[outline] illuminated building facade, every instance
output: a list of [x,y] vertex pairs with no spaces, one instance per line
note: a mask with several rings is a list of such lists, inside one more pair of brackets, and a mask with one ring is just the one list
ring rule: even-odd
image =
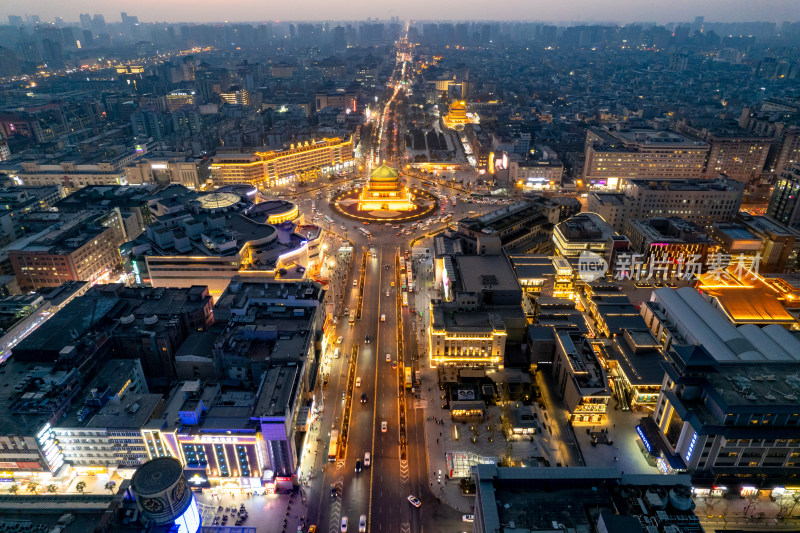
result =
[[[795,483],[800,473],[800,459],[797,451],[800,446],[800,405],[794,395],[786,392],[800,388],[800,361],[780,361],[768,354],[768,359],[748,360],[743,357],[735,361],[717,359],[715,345],[677,345],[667,354],[670,359],[652,419],[643,419],[643,424],[657,427],[651,443],[680,458],[693,478],[693,485],[703,487],[725,486],[744,495],[762,490],[784,489]],[[792,337],[794,354],[798,354],[797,340]],[[778,349],[782,351],[789,346],[781,343]]]
[[485,312],[470,312],[450,313],[432,302],[429,341],[430,362],[432,367],[445,366],[503,368],[507,333],[504,322],[499,315]]
[[411,193],[407,188],[402,186],[399,179],[399,171],[384,164],[371,172],[367,185],[358,196],[358,210],[363,211],[407,211],[415,209]]
[[231,87],[229,91],[220,93],[220,98],[222,102],[227,104],[248,106],[251,105],[251,96],[249,91],[240,87]]
[[[265,450],[256,425],[250,418],[251,407],[246,403],[255,400],[253,393],[236,396],[223,396],[220,385],[202,384],[198,381],[188,381],[176,386],[168,400],[162,417],[151,420],[141,431],[149,458],[170,457],[177,458],[186,469],[190,480],[195,473],[223,487],[229,484],[230,488],[261,488],[261,478],[265,467],[264,456]],[[221,405],[225,400],[231,405]]]
[[585,163],[582,176],[586,185],[611,190],[619,190],[626,179],[637,178],[674,179],[698,178],[703,176],[710,147],[706,142],[694,141],[676,132],[640,129],[630,130],[617,130],[592,128],[587,131],[585,146]]
[[448,114],[442,119],[446,127],[453,128],[462,126],[468,122],[468,119],[466,113],[466,103],[463,101],[453,101],[450,106]]
[[192,106],[196,105],[196,94],[194,90],[188,90],[181,89],[170,92],[166,96],[167,108],[171,113],[187,105]]
[[265,182],[264,167],[262,158],[255,154],[225,154],[214,157],[210,168],[213,181],[216,187],[229,185],[244,184],[259,186],[263,186]]
[[54,225],[50,230],[33,239],[21,240],[8,248],[8,256],[20,287],[24,290],[36,290],[43,287],[56,287],[67,281],[96,281],[111,274],[120,264],[119,246],[124,242],[124,233],[122,221],[118,209],[107,212],[92,212],[86,211],[73,215],[66,223]]
[[[207,285],[212,296],[218,298],[234,276],[253,277],[273,277],[277,275],[302,280],[309,264],[309,250],[316,247],[322,233],[309,226],[302,234],[297,233],[297,219],[290,220],[298,208],[290,203],[269,203],[262,209],[247,198],[251,189],[236,193],[232,187],[209,193],[196,193],[174,185],[175,195],[155,200],[150,207],[156,218],[136,240],[126,244],[124,248],[126,269],[141,279],[149,279],[153,287],[183,287],[195,285]],[[283,220],[278,226],[266,223],[272,215]]]
[[588,340],[581,335],[572,332],[555,330],[556,342],[555,357],[552,368],[560,396],[564,399],[571,423],[600,424],[606,422],[607,410],[611,395],[607,385],[607,376],[605,370],[600,364]]
[[[577,258],[584,252],[592,252],[599,255],[608,261],[616,250],[623,250],[628,248],[629,243],[627,238],[619,235],[601,216],[595,213],[585,212],[574,216],[560,223],[555,227],[552,237],[557,255],[567,258]],[[613,260],[608,262],[613,265]]]
[[261,187],[271,187],[290,179],[296,179],[308,173],[328,174],[349,169],[355,165],[352,139],[331,138],[323,140],[292,144],[289,149],[269,152],[257,152],[249,155],[235,154],[216,155],[211,165],[211,174],[216,186],[244,183]]
[[678,217],[661,218],[656,217],[643,220],[627,220],[625,233],[630,240],[631,251],[641,255],[639,261],[646,263],[652,259],[655,275],[664,278],[678,276],[679,268],[685,268],[683,263],[691,259],[695,262],[705,264],[709,253],[714,253],[720,248],[703,230],[690,222]]
[[795,165],[784,170],[778,180],[774,188],[766,214],[770,217],[781,223],[791,227],[796,227],[800,226],[800,165]]

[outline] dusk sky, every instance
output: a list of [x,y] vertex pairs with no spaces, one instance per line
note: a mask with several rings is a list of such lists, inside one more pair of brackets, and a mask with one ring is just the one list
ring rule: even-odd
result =
[[0,16],[34,14],[48,21],[59,15],[68,21],[78,20],[78,13],[102,13],[108,23],[120,21],[120,10],[138,16],[140,21],[193,22],[283,20],[362,20],[368,17],[384,19],[394,16],[404,19],[431,20],[520,20],[564,22],[586,21],[601,22],[621,22],[644,21],[661,23],[693,20],[695,16],[704,16],[706,21],[732,22],[743,21],[795,21],[800,19],[800,0],[563,0],[558,2],[535,0],[507,0],[497,5],[483,0],[462,0],[458,2],[431,2],[427,0],[407,0],[400,2],[387,2],[383,0],[308,0],[293,2],[282,2],[258,0],[174,0],[167,2],[159,0],[108,0],[100,3],[95,0],[4,0],[0,6]]

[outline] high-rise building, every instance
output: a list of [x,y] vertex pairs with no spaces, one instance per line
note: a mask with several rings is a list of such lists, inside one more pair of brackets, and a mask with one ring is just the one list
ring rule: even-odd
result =
[[655,217],[679,217],[698,225],[707,226],[715,222],[728,222],[733,220],[741,206],[744,184],[731,180],[720,178],[715,180],[695,179],[658,181],[647,179],[634,179],[628,180],[623,193],[591,193],[587,200],[587,211],[597,213],[618,231],[624,230],[626,220],[644,219]]
[[124,233],[122,221],[118,211],[113,210],[106,212],[85,212],[77,214],[67,222],[58,224],[47,231],[19,241],[8,248],[8,255],[20,288],[24,290],[34,290],[44,287],[55,287],[67,281],[96,281],[108,276],[120,265],[119,247],[124,241]]
[[236,86],[224,92],[220,93],[220,97],[222,102],[234,105],[242,105],[247,106],[251,105],[251,99],[250,92],[246,89]]
[[790,227],[797,227],[800,223],[800,165],[795,165],[783,171],[774,188],[768,207],[766,215]]
[[587,131],[585,146],[585,163],[582,176],[585,184],[603,187],[612,190],[617,190],[623,187],[623,180],[635,178],[679,179],[703,177],[710,145],[705,142],[692,140],[681,134],[675,132],[644,129],[620,129],[616,130],[592,128]]

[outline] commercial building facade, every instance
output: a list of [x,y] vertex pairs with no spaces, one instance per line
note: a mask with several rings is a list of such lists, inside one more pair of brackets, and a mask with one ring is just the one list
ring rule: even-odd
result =
[[666,179],[683,179],[703,176],[710,145],[701,141],[694,141],[676,132],[641,129],[604,129],[592,128],[587,131],[585,146],[585,164],[582,177],[586,185],[612,190],[620,190],[626,179],[637,178]]
[[289,179],[295,179],[308,172],[319,172],[323,175],[352,168],[354,164],[353,139],[330,138],[317,141],[306,142],[291,145],[289,149],[251,154],[227,154],[214,157],[211,167],[211,175],[216,187],[244,183],[264,187],[270,187]]

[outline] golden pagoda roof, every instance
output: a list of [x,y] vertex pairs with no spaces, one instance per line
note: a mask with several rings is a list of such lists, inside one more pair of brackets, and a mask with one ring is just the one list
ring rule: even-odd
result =
[[464,103],[460,101],[453,101],[450,106],[450,113],[454,110],[466,110],[466,107]]
[[389,166],[384,163],[379,167],[372,171],[369,177],[370,181],[397,181],[399,176],[399,172],[395,169]]

